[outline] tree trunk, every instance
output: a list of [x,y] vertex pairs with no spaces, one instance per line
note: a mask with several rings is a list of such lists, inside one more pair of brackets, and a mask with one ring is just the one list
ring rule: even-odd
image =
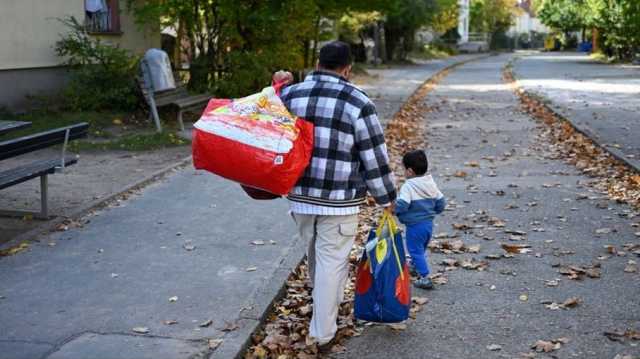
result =
[[311,56],[311,67],[315,67],[317,59],[318,51],[318,44],[320,37],[320,25],[321,19],[320,15],[318,15],[316,21],[314,31],[314,39],[313,50]]

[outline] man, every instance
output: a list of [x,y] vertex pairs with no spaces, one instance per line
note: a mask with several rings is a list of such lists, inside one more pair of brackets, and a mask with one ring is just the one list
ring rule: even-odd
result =
[[[313,313],[309,330],[309,338],[319,345],[321,351],[327,350],[337,330],[337,316],[348,274],[348,259],[357,231],[359,206],[364,203],[367,189],[378,204],[389,210],[396,196],[394,180],[391,172],[382,128],[377,117],[375,106],[365,93],[349,82],[352,61],[349,45],[335,40],[321,48],[316,70],[308,75],[303,82],[283,88],[281,97],[287,108],[295,115],[314,123],[314,149],[310,164],[288,197],[291,211],[301,239],[309,241],[308,256],[310,277],[313,288]],[[279,72],[274,75],[274,80],[291,79],[290,73]]]

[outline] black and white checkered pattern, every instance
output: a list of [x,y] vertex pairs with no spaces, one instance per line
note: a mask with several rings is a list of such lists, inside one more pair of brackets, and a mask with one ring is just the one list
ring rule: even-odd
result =
[[311,163],[288,197],[292,201],[331,207],[353,207],[362,203],[368,190],[379,205],[384,205],[393,201],[396,196],[394,181],[390,166],[382,128],[377,117],[375,106],[363,91],[336,74],[322,71],[315,71],[308,75],[303,82],[282,89],[281,98],[292,114],[312,122],[315,126],[314,149]]

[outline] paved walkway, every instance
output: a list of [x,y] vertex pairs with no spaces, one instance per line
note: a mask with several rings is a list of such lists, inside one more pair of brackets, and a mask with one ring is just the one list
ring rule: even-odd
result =
[[[501,70],[510,58],[508,54],[467,64],[454,70],[429,94],[427,102],[433,111],[426,114],[431,171],[448,201],[448,210],[436,220],[435,233],[440,241],[461,240],[466,246],[480,245],[480,253],[449,254],[429,253],[432,270],[444,272],[449,282],[432,291],[413,290],[413,295],[427,297],[428,301],[415,321],[410,321],[405,331],[394,331],[384,326],[365,326],[362,335],[347,342],[347,351],[338,358],[425,358],[434,359],[467,358],[573,358],[613,359],[617,354],[637,356],[640,352],[637,341],[614,342],[602,334],[607,331],[640,330],[640,274],[623,271],[630,260],[638,261],[638,257],[629,252],[624,256],[610,255],[603,246],[612,245],[620,251],[626,243],[640,245],[640,238],[635,235],[640,217],[629,219],[630,209],[610,201],[579,183],[588,179],[560,160],[547,159],[547,144],[538,142],[536,122],[520,111],[518,100],[501,78]],[[583,266],[600,265],[601,279],[571,280],[559,272],[558,264]],[[557,350],[547,354],[521,355],[534,351],[529,347],[539,340],[549,341],[565,337],[569,340]],[[531,245],[531,253],[504,258],[500,243]],[[582,304],[570,309],[547,309],[542,303],[561,303],[572,297],[578,297]],[[473,259],[487,262],[486,271],[468,270],[459,267],[460,261]],[[457,171],[467,171],[466,179],[452,176]],[[470,226],[469,230],[455,230],[453,224]],[[459,264],[455,267],[442,264],[446,258]],[[494,260],[484,257],[497,254]]]
[[524,56],[514,64],[514,72],[520,84],[527,90],[540,95],[549,100],[553,109],[571,121],[576,126],[620,157],[640,170],[640,96],[640,66],[605,65],[590,59],[588,55],[576,53],[538,53]]
[[390,120],[400,108],[407,98],[424,83],[424,81],[446,67],[484,55],[475,55],[463,55],[455,56],[444,59],[440,59],[425,61],[421,61],[415,65],[389,68],[368,69],[368,73],[376,77],[375,80],[360,86],[375,102],[380,119],[383,124]]
[[[283,200],[259,202],[250,200],[237,185],[212,175],[187,168],[145,189],[138,195],[92,216],[84,227],[44,236],[25,253],[0,259],[0,359],[31,359],[42,358],[177,359],[209,356],[207,339],[216,338],[225,340],[212,355],[217,358],[232,358],[242,348],[291,270],[303,256],[305,244],[293,239],[294,227],[287,214],[287,204]],[[382,115],[388,118],[421,82],[452,62],[468,58],[462,57],[399,70],[375,71],[381,75],[368,89],[373,90]],[[132,331],[138,327],[148,328],[148,335],[138,335]]]

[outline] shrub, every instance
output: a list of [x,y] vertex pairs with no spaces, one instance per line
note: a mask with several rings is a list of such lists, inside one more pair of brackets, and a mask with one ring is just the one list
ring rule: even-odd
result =
[[87,32],[84,26],[73,17],[60,19],[70,30],[54,45],[57,55],[65,58],[64,63],[70,67],[70,80],[63,93],[65,106],[72,110],[122,110],[127,111],[135,108],[138,101],[136,94],[136,75],[138,59],[125,50],[118,47],[103,43],[100,39],[92,38]]

